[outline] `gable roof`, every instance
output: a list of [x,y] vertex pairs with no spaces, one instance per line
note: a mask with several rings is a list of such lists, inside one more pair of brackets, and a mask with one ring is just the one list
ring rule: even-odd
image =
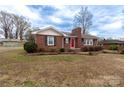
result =
[[54,31],[62,35],[64,34],[60,31],[51,26],[44,28],[38,30],[33,33],[35,34],[39,34],[41,32],[52,29]]
[[[47,27],[44,28],[40,29],[39,29],[36,31],[32,32],[32,34],[39,34],[41,32],[51,29],[56,32],[63,36],[68,37],[73,37],[71,34],[71,32],[64,32],[60,31],[55,28],[51,26]],[[88,34],[82,34],[82,38],[94,39],[98,39],[98,37]],[[78,36],[73,36],[76,37]]]

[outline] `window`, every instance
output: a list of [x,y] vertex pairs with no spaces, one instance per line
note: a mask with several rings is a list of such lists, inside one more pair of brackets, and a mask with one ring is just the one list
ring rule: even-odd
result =
[[84,45],[93,45],[93,40],[91,39],[84,39]]
[[87,39],[84,39],[84,45],[87,45]]
[[91,45],[93,45],[93,40],[91,38],[89,41],[90,46]]
[[68,44],[69,42],[69,38],[65,38],[65,43]]
[[86,42],[86,39],[84,39],[84,43],[83,41],[82,39],[82,41],[85,46]]
[[87,41],[87,45],[91,44],[90,43],[89,40],[85,40]]
[[47,36],[47,45],[54,45],[54,36]]

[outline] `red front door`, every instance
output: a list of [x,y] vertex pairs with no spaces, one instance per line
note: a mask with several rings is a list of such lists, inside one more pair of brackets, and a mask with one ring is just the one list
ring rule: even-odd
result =
[[70,38],[70,48],[75,48],[75,38]]

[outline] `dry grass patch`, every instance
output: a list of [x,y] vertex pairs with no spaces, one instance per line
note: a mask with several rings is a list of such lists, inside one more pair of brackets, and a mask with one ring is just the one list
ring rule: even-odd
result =
[[[81,86],[124,86],[124,62],[121,62],[124,60],[124,56],[123,55],[115,54],[101,54],[93,56],[83,55],[47,55],[33,56],[29,56],[25,55],[25,52],[21,49],[13,49],[15,50],[10,50],[3,52],[0,55],[0,86],[48,86],[76,86],[74,87]],[[122,59],[120,60],[117,59]]]

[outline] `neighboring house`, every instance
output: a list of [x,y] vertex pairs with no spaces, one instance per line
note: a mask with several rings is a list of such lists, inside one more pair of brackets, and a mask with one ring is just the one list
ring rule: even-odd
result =
[[17,39],[3,39],[0,41],[2,46],[9,47],[18,47],[22,45],[21,41]]
[[98,37],[94,36],[87,34],[88,35],[81,34],[81,28],[78,27],[78,28],[72,30],[72,32],[65,32],[59,31],[56,29],[52,27],[46,27],[46,28],[36,31],[32,33],[34,35],[36,44],[38,45],[38,48],[48,49],[49,48],[71,48],[69,49],[81,48],[83,46],[96,46],[97,44],[97,38]]
[[111,44],[112,45],[116,45],[120,48],[118,49],[124,49],[124,41],[118,40],[103,40],[98,43],[102,46],[103,46],[104,49],[110,49]]

